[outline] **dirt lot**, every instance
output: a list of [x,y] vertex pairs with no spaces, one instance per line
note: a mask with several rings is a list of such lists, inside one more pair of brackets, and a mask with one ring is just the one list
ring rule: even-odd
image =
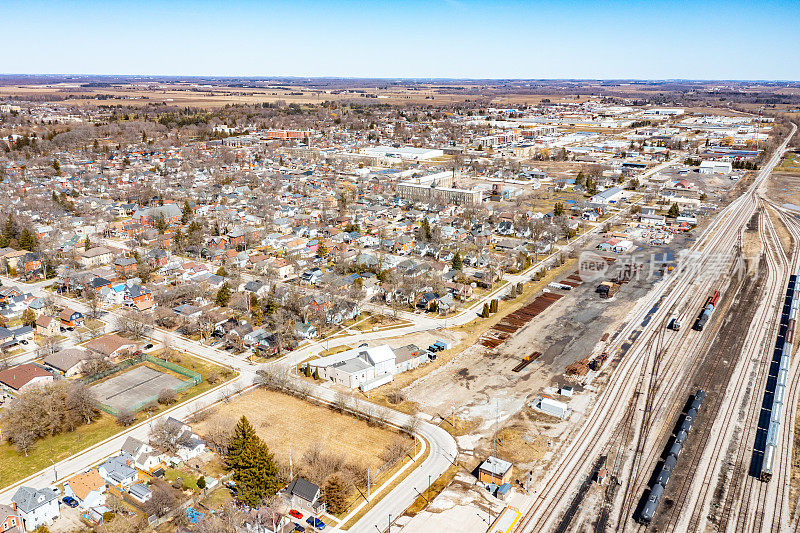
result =
[[786,172],[774,172],[767,184],[767,192],[770,198],[779,204],[788,203],[796,205],[800,205],[800,173]]
[[242,415],[246,416],[278,461],[284,464],[289,464],[290,446],[293,460],[296,465],[305,452],[322,443],[325,448],[343,455],[347,462],[359,462],[376,469],[384,462],[378,457],[386,447],[399,437],[398,433],[383,428],[373,427],[351,416],[339,414],[323,406],[308,403],[295,397],[280,393],[257,389],[236,398],[205,420],[194,426],[200,435],[205,434],[218,424],[232,427]]

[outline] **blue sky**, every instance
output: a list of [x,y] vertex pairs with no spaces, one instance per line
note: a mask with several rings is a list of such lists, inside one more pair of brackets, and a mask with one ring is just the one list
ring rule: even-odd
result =
[[514,78],[585,78],[800,79],[800,1],[590,1],[507,1],[481,2],[465,0],[409,1],[247,1],[1,0],[2,19],[0,73],[44,73],[283,76]]

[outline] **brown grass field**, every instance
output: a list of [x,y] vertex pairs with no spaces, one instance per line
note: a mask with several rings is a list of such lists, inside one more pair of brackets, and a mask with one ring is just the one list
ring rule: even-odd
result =
[[347,461],[360,462],[372,468],[378,468],[383,462],[378,455],[400,435],[396,432],[380,427],[371,427],[365,422],[348,415],[340,414],[324,406],[309,403],[290,395],[259,389],[255,389],[232,401],[203,421],[195,425],[195,430],[202,435],[214,424],[226,424],[232,427],[242,415],[246,416],[259,435],[279,461],[285,464],[289,462],[290,444],[293,461],[297,464],[305,452],[320,443],[327,449],[344,455]]

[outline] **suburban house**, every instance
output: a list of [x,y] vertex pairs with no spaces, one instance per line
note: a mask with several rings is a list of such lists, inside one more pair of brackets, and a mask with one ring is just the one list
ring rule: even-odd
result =
[[66,308],[60,313],[59,317],[61,321],[62,326],[69,328],[74,328],[80,326],[84,324],[84,318],[83,314],[70,308]]
[[91,340],[85,344],[86,348],[107,358],[115,358],[127,353],[134,352],[137,348],[137,343],[119,335],[115,334],[109,334]]
[[487,484],[503,485],[505,483],[510,483],[512,472],[512,463],[490,455],[478,468],[478,478],[480,482]]
[[136,260],[132,257],[123,257],[117,258],[114,262],[114,269],[116,273],[120,276],[124,278],[135,275],[137,271],[138,265]]
[[80,257],[80,263],[82,267],[87,269],[102,265],[111,263],[115,254],[109,249],[101,246],[91,248],[83,252]]
[[132,306],[142,311],[152,308],[154,304],[152,294],[150,290],[140,285],[135,285],[128,287],[125,293],[124,301],[125,305]]
[[82,508],[87,509],[105,504],[106,494],[106,483],[95,468],[84,473],[75,475],[68,481],[64,484],[64,495],[75,498],[79,503]]
[[25,363],[23,364],[0,371],[0,386],[14,392],[22,392],[28,389],[49,384],[54,381],[54,375],[41,367],[31,363]]
[[166,423],[174,427],[174,441],[177,445],[176,457],[182,461],[187,461],[196,457],[203,453],[206,449],[205,444],[196,434],[192,432],[191,427],[184,423],[172,417],[167,417]]
[[54,353],[47,356],[43,359],[43,363],[48,367],[57,371],[65,377],[71,377],[81,372],[84,364],[89,357],[89,353],[85,350],[77,348],[67,348]]
[[313,325],[302,322],[295,322],[295,333],[299,338],[307,339],[314,338],[318,336],[317,328]]
[[120,450],[134,458],[135,467],[148,473],[161,464],[159,456],[150,445],[132,437],[128,437]]
[[54,318],[46,315],[40,315],[37,319],[35,324],[36,326],[36,333],[46,337],[52,337],[57,336],[60,332],[60,322]]
[[128,454],[123,451],[120,455],[109,458],[97,467],[100,476],[108,483],[117,487],[126,488],[132,485],[138,481],[138,474],[134,467],[134,459]]
[[32,531],[44,525],[50,525],[60,515],[59,502],[59,490],[55,488],[34,489],[30,487],[22,486],[16,492],[12,498],[12,500],[23,521],[24,530]]
[[363,391],[367,391],[384,384],[391,382],[397,370],[395,353],[387,344],[371,348],[360,348],[339,353],[320,358],[309,362],[310,369],[318,373],[320,377],[351,388],[359,388]]
[[281,493],[287,501],[288,505],[293,508],[300,510],[302,512],[316,515],[320,510],[322,503],[320,499],[320,487],[302,478],[298,477],[293,480]]
[[23,526],[21,517],[15,506],[0,504],[0,532],[7,533],[16,533],[21,532]]

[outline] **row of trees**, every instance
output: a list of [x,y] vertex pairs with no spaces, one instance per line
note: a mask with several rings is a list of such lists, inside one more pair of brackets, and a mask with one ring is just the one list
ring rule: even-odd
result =
[[5,439],[14,445],[19,452],[27,455],[37,440],[43,437],[73,431],[80,426],[94,420],[100,414],[95,405],[95,401],[86,385],[72,381],[59,381],[53,385],[29,390],[20,395],[17,402],[5,408],[2,417],[3,435]]

